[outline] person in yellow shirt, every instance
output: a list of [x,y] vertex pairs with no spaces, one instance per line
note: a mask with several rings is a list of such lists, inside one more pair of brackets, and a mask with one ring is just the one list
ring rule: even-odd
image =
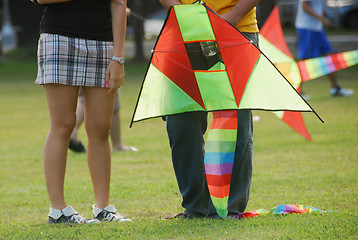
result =
[[[182,201],[183,211],[177,214],[165,218],[165,219],[180,218],[196,218],[205,217],[217,219],[219,218],[211,201],[207,185],[204,166],[204,157],[205,153],[203,136],[207,128],[207,114],[204,112],[189,112],[166,117],[167,131],[172,154],[172,161],[178,184],[183,199]],[[253,132],[252,114],[251,110],[238,110],[238,135],[231,181],[231,187],[229,196],[228,217],[234,217],[245,210],[248,202],[252,176]],[[256,17],[256,6],[259,0],[204,0],[203,2],[217,13],[223,18],[239,29],[248,39],[252,40],[254,44],[258,44],[258,29]],[[182,4],[192,4],[196,0],[159,0],[164,7],[168,9],[172,6]]]
[[[205,0],[201,2],[203,2],[229,22],[237,27],[240,31],[245,32],[259,32],[256,16],[256,5],[259,1],[255,0],[251,1],[239,0],[241,1],[235,0]],[[163,5],[167,8],[174,5],[181,4],[191,4],[197,1],[195,0],[181,0],[183,1],[176,0],[171,1],[161,1]]]

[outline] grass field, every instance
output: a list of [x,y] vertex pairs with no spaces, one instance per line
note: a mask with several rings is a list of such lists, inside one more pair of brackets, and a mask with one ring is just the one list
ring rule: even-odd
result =
[[[299,204],[312,206],[328,212],[319,214],[311,214],[276,216],[264,216],[251,219],[218,221],[206,219],[163,221],[161,217],[181,211],[181,199],[172,167],[167,137],[164,123],[160,118],[137,123],[130,129],[128,128],[146,66],[127,64],[127,75],[126,82],[121,91],[121,107],[123,139],[125,143],[139,148],[140,152],[113,153],[111,193],[112,203],[118,207],[121,213],[134,221],[126,224],[108,223],[97,225],[46,225],[49,203],[44,180],[42,161],[43,145],[48,131],[49,121],[46,103],[42,87],[35,85],[36,67],[35,61],[20,62],[15,60],[0,61],[0,239],[204,239],[357,239],[358,207],[357,176],[358,170],[358,66],[339,72],[339,78],[343,86],[354,89],[356,94],[347,98],[330,98],[328,80],[323,78],[312,81],[305,85],[305,92],[311,96],[310,103],[325,121],[323,125],[311,112],[303,114],[307,126],[314,140],[309,143],[269,112],[253,112],[262,119],[255,123],[254,138],[254,173],[250,200],[247,210],[253,210],[262,208],[269,209],[282,204]],[[65,189],[67,203],[86,217],[91,217],[91,206],[94,202],[92,186],[87,168],[85,155],[69,152]],[[80,138],[86,143],[85,131],[81,129]]]

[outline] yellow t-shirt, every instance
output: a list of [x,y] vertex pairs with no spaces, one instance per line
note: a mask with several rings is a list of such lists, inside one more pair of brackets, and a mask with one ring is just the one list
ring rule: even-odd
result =
[[[241,32],[258,32],[259,30],[257,25],[256,12],[256,7],[255,7],[249,11],[239,22],[236,26]],[[203,0],[207,5],[217,13],[220,15],[225,13],[231,10],[239,0]],[[182,0],[180,1],[184,4],[191,4],[197,0]]]

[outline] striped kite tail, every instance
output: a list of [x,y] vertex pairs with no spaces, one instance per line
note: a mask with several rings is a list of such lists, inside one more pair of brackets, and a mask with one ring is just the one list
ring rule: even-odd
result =
[[208,133],[205,156],[204,161],[207,181],[209,190],[213,204],[215,207],[219,216],[225,219],[228,213],[228,201],[230,189],[230,184],[234,160],[237,136],[237,110],[231,110],[229,111],[223,111],[213,112],[213,120]]
[[330,55],[327,56],[303,60],[297,62],[300,71],[302,82],[314,79],[349,67],[358,64],[358,50],[349,51]]

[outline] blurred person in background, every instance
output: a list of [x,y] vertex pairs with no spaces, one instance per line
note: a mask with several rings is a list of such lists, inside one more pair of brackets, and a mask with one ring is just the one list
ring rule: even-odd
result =
[[[295,25],[298,37],[298,56],[299,60],[319,57],[331,54],[333,53],[333,49],[326,36],[324,27],[332,27],[330,21],[324,16],[324,12],[326,5],[326,0],[299,0]],[[353,90],[342,88],[338,82],[336,73],[330,73],[328,76],[331,85],[330,96],[349,96],[353,94]],[[309,96],[302,94],[304,98],[308,99]]]
[[[120,89],[116,93],[115,105],[114,106],[112,121],[112,125],[110,131],[110,136],[112,144],[112,151],[138,151],[138,149],[132,146],[128,146],[123,144],[121,136],[120,115],[120,110],[119,95]],[[75,152],[81,153],[82,152],[86,152],[86,149],[78,137],[78,131],[84,120],[84,100],[82,92],[80,91],[76,113],[76,124],[70,138],[69,149]]]

